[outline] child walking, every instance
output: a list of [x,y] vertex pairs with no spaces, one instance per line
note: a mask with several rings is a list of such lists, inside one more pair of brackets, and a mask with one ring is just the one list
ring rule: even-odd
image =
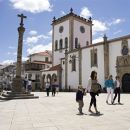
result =
[[80,86],[79,84],[78,89],[76,93],[76,102],[77,102],[79,106],[78,111],[79,109],[79,114],[83,114],[82,109],[84,105],[83,98],[84,94],[84,90],[81,84]]

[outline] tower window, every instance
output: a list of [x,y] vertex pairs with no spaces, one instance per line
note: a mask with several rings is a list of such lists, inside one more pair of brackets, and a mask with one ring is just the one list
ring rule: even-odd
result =
[[76,57],[74,55],[72,58],[72,71],[76,71]]
[[97,60],[97,49],[92,49],[91,52],[91,67],[96,66],[98,66],[98,62],[97,64],[98,61]]
[[61,49],[63,48],[63,41],[64,40],[60,39],[60,43],[59,46],[60,44],[59,49]]
[[55,50],[58,50],[58,41],[56,39],[55,44]]
[[78,38],[75,38],[75,48],[78,48]]
[[66,36],[65,41],[65,48],[68,48],[68,38]]

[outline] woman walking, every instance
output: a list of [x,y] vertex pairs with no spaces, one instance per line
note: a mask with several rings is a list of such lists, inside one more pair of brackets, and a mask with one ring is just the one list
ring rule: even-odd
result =
[[115,83],[114,81],[115,85],[115,95],[113,100],[113,104],[118,94],[118,104],[122,104],[120,102],[120,92],[121,84],[119,76],[114,77],[116,78]]
[[96,97],[96,95],[98,95],[97,89],[98,87],[97,74],[97,72],[96,71],[92,71],[91,74],[90,78],[88,82],[87,91],[90,92],[91,99],[89,107],[89,110],[88,111],[93,113],[91,109],[92,105],[94,105],[95,110],[96,114],[97,114],[101,113],[97,110]]
[[106,103],[109,104],[108,102],[110,94],[111,96],[111,104],[113,104],[113,98],[114,86],[114,82],[112,76],[111,74],[105,82],[105,86],[107,90],[107,96]]

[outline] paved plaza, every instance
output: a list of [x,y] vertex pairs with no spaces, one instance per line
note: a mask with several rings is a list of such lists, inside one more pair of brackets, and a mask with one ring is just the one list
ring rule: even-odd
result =
[[84,115],[78,115],[78,113],[77,109],[78,105],[75,101],[75,93],[60,93],[54,97],[50,96],[51,97],[46,97],[46,93],[42,92],[37,92],[34,94],[39,96],[39,99],[24,99],[16,100],[0,101],[0,130],[130,130],[130,94],[122,94],[121,96],[121,100],[123,104],[124,105],[109,105],[105,104],[106,94],[101,94],[97,98],[98,109],[100,110],[101,114],[99,115],[92,114],[88,112],[90,97],[88,93],[84,98],[84,101],[85,105],[83,109]]

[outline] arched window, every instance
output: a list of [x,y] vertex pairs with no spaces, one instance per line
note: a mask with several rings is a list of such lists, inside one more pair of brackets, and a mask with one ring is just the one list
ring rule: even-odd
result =
[[76,57],[74,55],[72,58],[72,71],[76,71]]
[[63,47],[63,40],[61,39],[60,38],[59,49],[62,49]]
[[65,41],[65,48],[68,48],[68,38],[66,36]]
[[75,38],[75,48],[78,48],[78,38]]
[[55,50],[58,50],[58,41],[56,39],[55,44]]

